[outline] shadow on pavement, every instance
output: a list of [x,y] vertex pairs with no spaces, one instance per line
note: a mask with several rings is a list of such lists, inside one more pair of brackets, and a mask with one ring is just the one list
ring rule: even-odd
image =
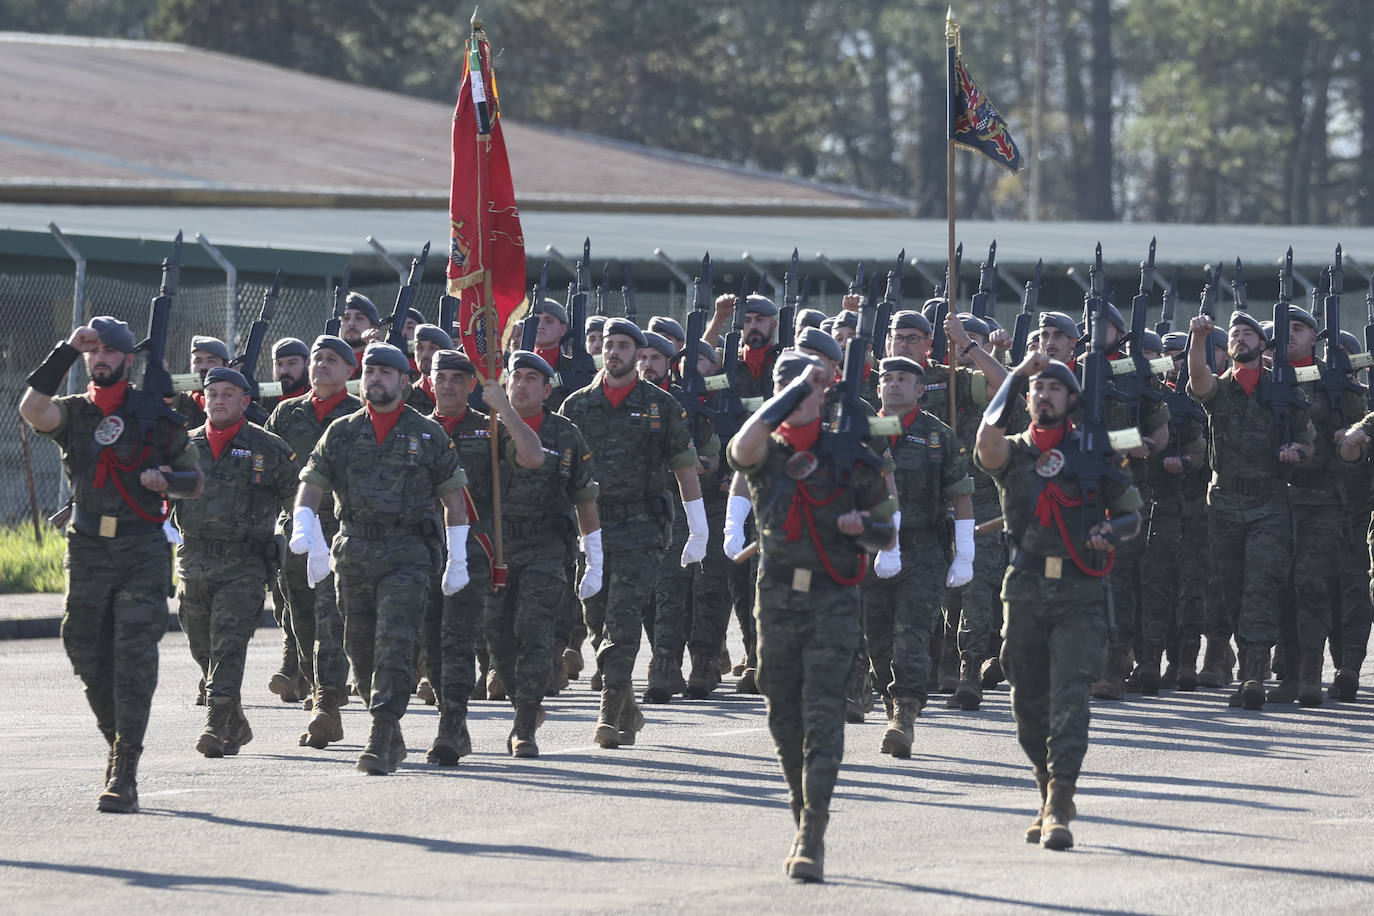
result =
[[1108,916],[1140,916],[1140,911],[1071,906],[1059,901],[1044,903],[1022,898],[1010,898],[880,879],[837,877],[827,876],[826,883],[830,885],[856,887],[885,888],[987,904],[1002,907],[1010,907],[1066,913],[1101,914]]
[[1114,846],[1097,846],[1090,851],[1105,853],[1109,852],[1129,856],[1200,865],[1318,879],[1374,883],[1374,875],[1295,867],[1280,865],[1228,861],[1176,854],[1158,852]]
[[89,865],[66,864],[0,859],[0,866],[115,879],[132,886],[159,889],[175,889],[201,885],[208,889],[236,888],[240,890],[279,894],[300,894],[318,896],[333,894],[330,890],[304,887],[265,880],[217,875],[211,876],[189,875],[111,868]]

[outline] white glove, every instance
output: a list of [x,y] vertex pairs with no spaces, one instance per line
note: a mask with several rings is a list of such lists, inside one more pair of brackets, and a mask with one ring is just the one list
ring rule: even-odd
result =
[[181,534],[178,529],[174,526],[170,518],[163,521],[163,531],[166,541],[171,544],[178,547],[183,546],[183,539]]
[[312,552],[317,516],[313,508],[302,506],[294,510],[292,516],[292,533],[288,543],[288,547],[292,554],[303,555]]
[[467,552],[466,543],[470,525],[446,526],[446,539],[448,555],[442,578],[441,591],[444,596],[454,595],[469,583],[469,573],[467,567]]
[[946,586],[951,588],[960,587],[970,582],[973,577],[973,564],[975,553],[975,519],[956,519],[954,523],[955,527],[955,547],[954,556],[947,573]]
[[724,534],[724,553],[732,560],[745,548],[744,537],[744,525],[753,505],[748,497],[733,495],[728,498],[726,517],[723,530]]
[[[874,562],[874,571],[878,578],[885,579],[895,576],[901,569],[900,537],[898,543],[888,550],[879,551],[876,555]],[[892,521],[895,531],[900,532],[901,524],[901,513],[898,511],[893,514]]]
[[326,540],[318,517],[313,517],[311,521],[310,547],[307,563],[307,584],[312,589],[331,573],[329,544]]
[[580,538],[580,545],[586,561],[584,575],[578,586],[577,592],[579,600],[585,600],[597,594],[602,589],[604,560],[601,530],[597,529]]
[[687,519],[689,535],[681,556],[681,566],[685,568],[704,559],[707,551],[709,529],[703,499],[697,498],[683,504]]

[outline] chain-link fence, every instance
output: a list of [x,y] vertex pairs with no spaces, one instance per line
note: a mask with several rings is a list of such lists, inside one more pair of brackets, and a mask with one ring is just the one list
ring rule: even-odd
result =
[[[56,342],[70,335],[75,281],[72,274],[19,273],[0,276],[0,404],[0,465],[7,469],[0,477],[0,524],[11,525],[28,516],[30,504],[17,404],[25,387],[24,379],[44,358]],[[205,334],[223,338],[229,321],[226,285],[184,285],[178,292],[171,317],[166,363],[171,373],[188,372],[191,336]],[[256,373],[259,381],[272,378],[271,342],[293,335],[309,343],[323,331],[333,303],[316,279],[309,285],[283,286]],[[158,291],[155,272],[149,282],[136,282],[89,274],[86,279],[82,320],[105,314],[127,321],[139,339],[146,331],[150,306]],[[39,511],[48,514],[60,507],[63,490],[60,456],[54,443],[30,433],[31,465]],[[237,340],[228,343],[240,353],[253,320],[257,319],[267,284],[245,280],[237,285],[233,322]],[[686,305],[681,295],[645,290],[635,297],[641,324],[654,315],[667,314],[683,320]],[[385,317],[395,300],[396,283],[353,287],[373,300]],[[441,283],[423,283],[416,299],[418,309],[436,321]],[[88,380],[79,361],[69,377],[70,390],[83,391]],[[613,294],[607,310],[620,315],[620,295]],[[141,378],[141,363],[135,364],[132,380]]]

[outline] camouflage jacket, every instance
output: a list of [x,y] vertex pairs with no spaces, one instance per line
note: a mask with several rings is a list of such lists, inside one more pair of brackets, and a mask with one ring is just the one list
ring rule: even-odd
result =
[[545,408],[538,433],[545,458],[539,468],[522,468],[515,461],[515,443],[504,426],[499,427],[500,475],[502,492],[503,536],[508,562],[526,565],[539,559],[551,559],[560,564],[576,538],[576,525],[572,510],[576,504],[595,501],[599,492],[590,452],[578,428],[568,419]]
[[972,494],[974,487],[967,450],[959,438],[940,419],[921,409],[903,429],[902,434],[890,437],[890,449],[902,515],[903,532],[929,532],[947,517],[948,504],[958,496]]
[[[312,451],[330,424],[361,409],[362,401],[348,394],[325,416],[323,423],[318,420],[309,392],[301,396],[281,401],[264,424],[264,428],[284,439],[293,452],[297,473],[302,470]],[[338,524],[334,514],[332,501],[324,500],[317,511],[325,537],[331,539],[337,531]],[[290,535],[290,511],[284,513],[279,521],[283,533]]]
[[[1343,392],[1341,401],[1343,414],[1333,409],[1328,396],[1317,381],[1312,381],[1298,386],[1311,405],[1308,415],[1315,429],[1314,455],[1308,463],[1289,470],[1290,500],[1294,505],[1338,507],[1348,505],[1347,479],[1347,464],[1340,459],[1334,439],[1335,432],[1361,420],[1364,416],[1365,402],[1362,396],[1350,391]],[[1313,362],[1326,371],[1326,363],[1316,358]]]
[[772,371],[781,350],[776,344],[770,344],[759,376],[755,377],[745,361],[745,347],[741,347],[738,360],[734,388],[740,399],[767,398],[773,394]]
[[[482,412],[468,408],[449,434],[459,453],[460,466],[467,477],[467,487],[470,500],[469,509],[470,536],[475,537],[479,534],[490,534],[492,529],[491,437],[490,432],[490,416]],[[443,426],[445,422],[432,414],[429,418]]]
[[191,430],[206,424],[207,418],[202,405],[203,401],[195,398],[192,394],[201,394],[201,392],[177,392],[168,402],[168,406],[186,418],[186,429]]

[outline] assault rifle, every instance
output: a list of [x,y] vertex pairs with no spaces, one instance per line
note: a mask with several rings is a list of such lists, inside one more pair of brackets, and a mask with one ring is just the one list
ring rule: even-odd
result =
[[848,294],[853,295],[864,295],[865,291],[864,287],[865,275],[864,261],[859,261],[856,268],[855,276],[848,288]]
[[1042,260],[1038,259],[1033,272],[1033,279],[1026,283],[1021,312],[1016,317],[1010,354],[1010,364],[1014,367],[1019,365],[1024,359],[1028,346],[1029,336],[1038,304],[1038,297],[1043,265]]
[[779,309],[777,334],[779,347],[786,349],[793,347],[795,316],[798,304],[799,261],[798,250],[794,247],[791,258],[789,270],[783,276],[783,303]]
[[1324,304],[1324,329],[1320,336],[1326,339],[1325,357],[1326,366],[1322,368],[1320,384],[1326,393],[1331,410],[1340,418],[1340,426],[1344,427],[1360,418],[1347,416],[1344,407],[1346,392],[1364,394],[1362,388],[1354,380],[1354,369],[1349,355],[1340,344],[1340,298],[1343,292],[1342,247],[1338,245],[1335,251],[1335,261],[1330,273],[1330,288]]
[[427,241],[417,258],[413,259],[407,281],[399,288],[392,314],[383,322],[389,324],[386,342],[399,348],[403,353],[408,351],[408,342],[404,335],[407,313],[416,298],[431,244]]
[[[742,281],[740,294],[736,302],[731,328],[726,336],[722,358],[722,374],[725,383],[718,389],[715,407],[715,431],[723,446],[738,431],[751,411],[737,393],[737,383],[739,368],[739,353],[743,330],[747,290],[746,281]],[[726,464],[722,461],[722,474]],[[706,290],[708,298],[711,291]]]
[[980,319],[986,319],[991,312],[995,312],[997,294],[998,272],[996,265],[996,243],[994,239],[990,245],[987,261],[980,265],[979,278],[979,286],[971,301],[971,314]]
[[543,265],[537,282],[531,294],[530,304],[526,315],[521,324],[521,338],[520,349],[533,352],[536,346],[539,316],[542,312],[542,303],[546,295],[549,266],[546,260]]
[[185,426],[186,418],[165,403],[174,393],[173,381],[164,363],[172,305],[179,286],[183,236],[179,231],[174,240],[172,255],[161,263],[162,274],[159,294],[152,300],[147,337],[136,345],[135,352],[145,353],[141,384],[135,389],[130,389],[126,398],[127,411],[139,424],[142,442],[153,449],[152,468],[162,464],[156,433],[156,421],[161,418],[169,420],[180,428]]
[[673,393],[689,418],[704,415],[714,421],[716,412],[705,403],[708,393],[707,381],[699,371],[698,362],[699,345],[709,319],[713,266],[708,252],[702,259],[701,274],[693,280],[692,302],[686,320],[685,328],[686,338],[679,368],[680,381]]
[[256,378],[256,370],[263,347],[267,331],[274,314],[280,292],[282,275],[279,269],[275,275],[272,287],[264,293],[259,317],[250,327],[244,353],[229,364],[231,368],[238,368],[249,382],[251,402],[244,415],[252,422],[260,425],[266,422],[268,415],[257,403],[261,394],[259,384]]
[[1276,422],[1283,430],[1282,443],[1294,441],[1290,412],[1294,408],[1306,410],[1310,405],[1299,389],[1295,370],[1289,361],[1288,350],[1291,329],[1290,316],[1292,281],[1292,250],[1290,246],[1280,273],[1280,297],[1273,310],[1274,338],[1271,369],[1267,376],[1261,376],[1259,393],[1262,401],[1268,405]]
[[1161,317],[1161,321],[1155,324],[1155,332],[1162,336],[1172,331],[1172,323],[1176,315],[1178,268],[1174,267],[1169,284],[1164,294]]
[[1156,375],[1172,367],[1172,360],[1161,355],[1153,362],[1144,355],[1143,338],[1145,334],[1149,295],[1153,282],[1155,251],[1155,239],[1151,240],[1147,261],[1141,263],[1141,275],[1139,291],[1132,301],[1130,330],[1124,339],[1129,345],[1127,358],[1110,362],[1113,375],[1110,395],[1126,406],[1129,422],[1138,428],[1142,402],[1146,400],[1158,403],[1164,398],[1155,380]]
[[[1374,273],[1371,273],[1369,279],[1369,290],[1366,295],[1367,317],[1367,323],[1365,329],[1365,352],[1374,357]],[[1374,411],[1374,379],[1370,379],[1371,383],[1366,388],[1366,402],[1369,410]],[[1374,377],[1374,370],[1371,370],[1370,375]]]
[[350,290],[351,265],[345,265],[340,283],[335,285],[331,317],[326,321],[325,334],[332,336],[339,336],[342,317],[346,306],[346,300]]
[[874,335],[872,344],[873,360],[875,367],[887,356],[886,345],[891,316],[897,307],[897,301],[900,297],[900,281],[896,270],[887,272],[886,286],[883,297],[876,310]]
[[624,271],[624,284],[622,288],[622,296],[624,307],[624,317],[633,323],[637,324],[637,308],[635,302],[635,290],[631,266],[627,264]]
[[456,343],[460,336],[457,324],[457,317],[461,302],[460,298],[452,296],[445,292],[440,297],[438,324]]
[[569,343],[569,353],[566,366],[557,372],[559,385],[567,392],[577,391],[590,384],[596,372],[595,362],[591,354],[587,352],[585,344],[585,333],[587,309],[591,291],[590,266],[590,242],[588,237],[584,242],[583,256],[577,263],[577,288],[569,303],[569,325],[564,339]]
[[1235,264],[1235,274],[1231,281],[1231,288],[1233,300],[1236,308],[1242,311],[1248,311],[1247,300],[1247,289],[1244,277],[1243,266],[1241,259],[1237,258]]
[[870,435],[869,418],[862,399],[862,388],[865,362],[872,342],[877,310],[872,301],[865,301],[860,308],[860,316],[855,335],[846,342],[841,389],[841,400],[832,428],[821,433],[817,446],[818,451],[831,456],[842,481],[847,481],[854,468],[862,462],[877,470],[882,469],[882,459],[869,448],[868,441]]
[[603,268],[601,282],[597,292],[597,297],[594,315],[603,317],[608,316],[608,312],[610,289],[610,263],[604,263]]

